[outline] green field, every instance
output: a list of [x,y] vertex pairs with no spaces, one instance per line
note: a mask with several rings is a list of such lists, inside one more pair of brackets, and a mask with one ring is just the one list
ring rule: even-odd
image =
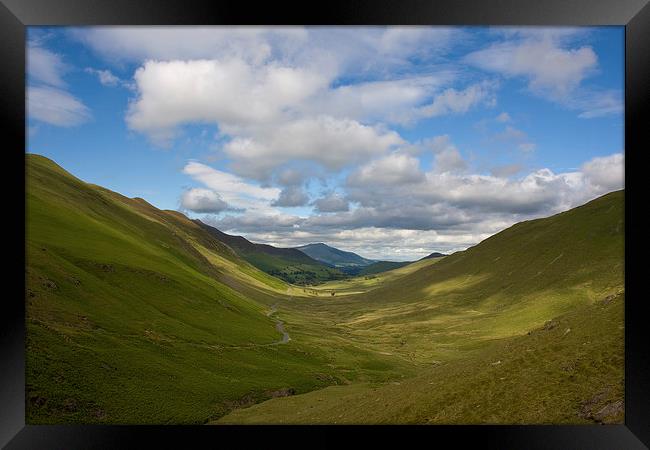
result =
[[[467,250],[441,258],[426,259],[386,272],[332,281],[314,286],[297,286],[267,274],[200,225],[177,212],[158,210],[141,199],[131,199],[77,179],[43,156],[27,155],[26,280],[27,341],[26,404],[27,423],[395,423],[583,423],[623,421],[623,191],[610,193],[583,206],[548,218],[519,223]],[[291,339],[283,344],[278,320]]]

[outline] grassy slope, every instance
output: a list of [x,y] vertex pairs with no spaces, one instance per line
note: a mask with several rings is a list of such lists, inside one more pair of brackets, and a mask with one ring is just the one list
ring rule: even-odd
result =
[[[418,270],[373,288],[370,279],[368,292],[352,296],[335,295],[326,305],[312,301],[304,302],[304,306],[337,321],[356,335],[370,342],[380,342],[385,351],[406,354],[412,359],[423,363],[449,358],[481,346],[491,340],[523,333],[545,321],[614,292],[623,286],[623,191],[609,194],[578,208],[544,219],[520,223],[463,252],[441,258],[424,260],[397,270],[408,270],[424,263]],[[332,288],[332,282],[322,286]]]
[[[128,198],[78,180],[44,157],[27,155],[26,301],[27,317],[27,422],[32,423],[87,422],[118,423],[202,423],[225,413],[239,402],[267,398],[276,390],[288,388],[303,392],[337,382],[335,370],[326,364],[334,362],[358,369],[354,375],[360,379],[382,379],[387,373],[363,368],[364,361],[376,361],[372,353],[349,347],[324,333],[285,345],[268,345],[280,339],[273,319],[267,316],[269,305],[296,289],[251,267],[185,217],[172,211],[159,211],[141,200]],[[338,347],[334,357],[331,347]]]
[[438,259],[423,260],[412,263],[387,271],[376,274],[364,275],[360,275],[356,277],[340,280],[335,280],[323,283],[319,285],[308,288],[305,291],[312,293],[316,296],[328,296],[333,292],[338,296],[363,293],[367,291],[389,285],[393,282],[407,275],[438,262],[439,258]]
[[[363,285],[363,277],[359,279],[345,293],[344,282],[322,286],[342,289],[341,293],[325,302],[309,299],[299,305],[326,321],[336,322],[349,338],[367,348],[399,356],[426,371],[426,367],[445,365],[450,381],[461,372],[464,376],[475,373],[476,386],[489,380],[479,362],[487,355],[495,355],[500,342],[516,339],[552,319],[562,316],[575,323],[572,336],[588,336],[593,345],[585,344],[584,350],[571,340],[570,345],[548,352],[544,348],[548,343],[540,341],[538,365],[531,364],[526,373],[539,384],[533,388],[547,393],[556,400],[566,394],[550,375],[565,359],[575,357],[582,362],[576,370],[585,385],[568,384],[573,397],[588,401],[610,385],[609,395],[621,399],[622,361],[622,310],[610,312],[592,329],[589,321],[580,320],[587,314],[594,314],[593,303],[623,290],[623,191],[609,194],[578,208],[549,218],[520,223],[465,251],[440,259],[428,259],[397,270],[410,270],[408,274],[385,283]],[[480,396],[462,390],[471,385],[456,384],[461,413],[439,416],[436,421],[515,420],[506,410],[500,415],[492,408],[489,415],[469,414],[463,395],[485,409]],[[316,397],[314,392],[303,400],[299,397],[268,402],[278,420],[302,421],[292,413],[304,408]],[[402,407],[419,411],[418,403],[426,404],[428,395],[433,409],[448,408],[434,392],[427,393],[428,386],[414,380],[413,392],[418,392],[415,385],[424,391]],[[342,395],[338,408],[358,401],[347,396],[357,390],[369,396],[403,392],[398,388],[369,395],[360,385],[327,390]],[[263,404],[249,410],[243,410],[223,419],[249,421],[271,420]],[[530,394],[529,379],[523,375],[507,377],[503,389],[525,396]],[[580,421],[573,406],[560,402],[552,417],[564,416],[563,421]],[[387,406],[376,414],[367,416],[367,420],[379,422],[402,416]],[[333,419],[329,412],[316,408],[310,417],[315,421]],[[340,417],[349,421],[362,421],[362,417],[351,412]],[[536,420],[532,413],[519,410],[522,420]],[[539,409],[540,415],[553,409],[549,405]],[[510,366],[511,375],[516,374],[516,364]]]
[[[367,387],[380,389],[378,395],[407,410],[422,411],[407,420],[428,420],[432,409],[442,409],[443,399],[420,389],[432,370],[445,370],[451,387],[454,377],[476,373],[482,383],[495,382],[477,361],[499,356],[498,346],[529,337],[525,333],[558,316],[573,321],[592,313],[593,302],[622,289],[623,251],[622,192],[610,194],[587,205],[551,218],[519,224],[471,249],[441,259],[423,260],[377,276],[330,282],[312,289],[292,286],[257,270],[180,213],[157,210],[142,200],[130,199],[75,179],[46,158],[29,155],[27,159],[27,423],[70,422],[139,423],[199,423],[218,418],[234,408],[257,402],[290,388],[299,394],[329,385],[346,384],[307,395],[326,395],[333,408],[343,409],[353,394],[367,399]],[[622,341],[604,323],[619,331],[623,319],[614,313],[592,329],[577,321],[567,337],[591,335],[582,355],[574,345],[538,355],[547,364],[529,364],[529,374],[539,380],[538,389],[558,398],[560,372],[554,371],[567,355],[578,355],[577,375],[587,382],[570,389],[571,398],[590,403],[592,409],[618,396],[623,366],[616,363]],[[257,419],[266,406],[302,401],[302,394],[241,410],[224,421]],[[288,345],[266,345],[280,338],[268,313],[274,304],[292,339]],[[433,420],[444,421],[486,420],[493,415],[469,414],[469,402],[454,414],[449,412]],[[530,395],[517,371],[521,364],[512,363],[504,390]],[[480,405],[487,398],[456,384],[457,399],[465,396]],[[382,406],[383,416],[368,415],[370,422],[392,421],[396,410]],[[575,419],[574,408],[560,402],[557,412],[568,421]],[[394,399],[402,386],[411,386],[401,404]],[[329,412],[318,410],[316,420],[330,420]],[[534,341],[533,349],[548,347],[549,341]],[[610,358],[610,370],[597,362]],[[276,417],[294,420],[286,410]],[[505,409],[499,420],[508,421]],[[346,421],[360,420],[348,414]],[[508,360],[517,361],[517,351]]]
[[278,277],[290,283],[304,285],[321,283],[325,281],[344,278],[345,274],[336,268],[330,267],[310,257],[299,250],[291,248],[277,248],[269,245],[253,243],[240,236],[232,236],[197,220],[198,224],[216,238],[229,246],[241,257],[262,271]]
[[221,419],[217,423],[421,423],[451,424],[606,423],[623,423],[624,367],[623,294],[612,300],[583,306],[526,335],[505,339],[490,346],[475,357],[444,363],[422,372],[416,377],[397,382],[329,387],[323,390],[281,399],[273,399],[246,409],[237,410]]

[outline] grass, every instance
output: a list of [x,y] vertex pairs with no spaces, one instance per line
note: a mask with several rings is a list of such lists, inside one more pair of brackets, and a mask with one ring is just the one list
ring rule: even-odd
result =
[[236,411],[220,419],[217,423],[292,423],[296,424],[315,423],[380,424],[384,423],[485,424],[621,423],[623,419],[624,371],[623,353],[624,332],[623,327],[624,295],[618,295],[614,300],[587,305],[559,317],[545,326],[531,330],[529,334],[500,340],[470,358],[438,364],[409,379],[383,384],[365,383],[332,387],[302,395],[272,400]]
[[[174,211],[160,211],[141,199],[131,199],[77,179],[46,158],[27,154],[27,218],[26,265],[27,356],[26,391],[27,423],[101,423],[312,422],[429,423],[620,422],[623,372],[623,191],[611,193],[583,206],[549,218],[520,223],[463,252],[440,258],[422,260],[387,272],[299,287],[265,273],[199,224]],[[292,340],[281,346],[275,320],[282,320]],[[556,325],[544,330],[546,321]]]
[[[187,219],[170,212],[159,211],[144,202],[128,199],[76,179],[45,158],[28,154],[26,277],[27,343],[27,422],[34,423],[86,422],[91,423],[203,423],[226,412],[243,398],[264,399],[287,387],[302,392],[338,382],[335,371],[327,365],[333,360],[326,345],[316,349],[299,341],[280,346],[267,346],[280,338],[273,319],[266,316],[271,303],[283,295],[289,295],[295,288],[252,267]],[[343,344],[334,358],[342,365],[358,368],[358,376],[381,379],[387,375],[359,368],[368,361],[374,361],[371,352],[360,352]]]

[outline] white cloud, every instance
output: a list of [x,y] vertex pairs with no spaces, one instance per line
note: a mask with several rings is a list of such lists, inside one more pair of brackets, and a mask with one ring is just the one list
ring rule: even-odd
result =
[[421,142],[422,147],[433,152],[434,156],[434,170],[439,173],[450,172],[458,172],[463,171],[469,167],[466,161],[465,161],[456,147],[451,141],[449,135],[441,135],[426,139]]
[[433,101],[428,105],[423,106],[419,108],[419,114],[423,117],[433,117],[450,114],[465,113],[475,106],[482,104],[489,106],[493,106],[496,101],[495,93],[496,83],[486,81],[480,83],[474,84],[460,91],[450,87],[434,97]]
[[127,122],[130,128],[146,133],[156,139],[168,139],[179,125],[192,122],[206,122],[217,123],[225,128],[272,122],[278,120],[284,109],[294,106],[318,89],[322,88],[328,81],[319,74],[305,69],[286,67],[275,64],[260,67],[251,65],[242,60],[231,59],[225,60],[159,61],[147,61],[134,75],[139,95],[131,104],[127,116]]
[[184,192],[181,197],[181,208],[189,210],[198,213],[218,213],[229,209],[229,205],[223,200],[219,194],[209,189],[197,188],[193,188]]
[[[465,31],[438,27],[272,27],[100,27],[73,31],[73,35],[118,68],[138,66],[133,78],[134,93],[125,119],[129,128],[150,137],[155,143],[170,146],[188,124],[208,124],[219,128],[210,159],[224,164],[217,169],[192,160],[183,171],[201,186],[182,193],[181,206],[199,213],[217,215],[211,219],[218,228],[244,233],[255,240],[288,246],[321,240],[369,255],[425,255],[435,250],[464,248],[519,220],[546,215],[567,209],[622,184],[619,155],[593,160],[572,172],[558,173],[542,168],[527,173],[517,164],[484,163],[493,175],[476,174],[447,135],[408,143],[402,136],[422,134],[409,128],[425,118],[435,131],[446,122],[434,118],[494,107],[501,80],[490,72],[523,80],[531,92],[577,111],[583,118],[598,117],[622,111],[621,92],[585,88],[584,84],[599,63],[591,47],[576,43],[577,30],[510,30],[492,35],[487,47],[471,54],[459,65],[448,51]],[[483,119],[504,132],[491,137],[525,153],[536,149],[524,131],[515,128],[508,112],[491,112]],[[106,85],[122,83],[112,72],[86,69]],[[287,214],[283,207],[311,206],[314,212],[306,218]],[[57,77],[42,69],[40,77],[56,84]],[[466,62],[483,70],[467,71]],[[317,199],[314,188],[319,182],[322,190]],[[430,160],[431,167],[419,167]]]
[[121,83],[121,80],[116,76],[109,70],[104,70],[87,67],[84,72],[91,74],[96,75],[101,84],[105,86],[116,86]]
[[280,189],[271,187],[263,187],[250,183],[235,175],[215,169],[201,163],[195,161],[191,161],[184,166],[183,172],[215,192],[228,204],[234,208],[245,209],[252,212],[259,211],[268,211],[270,202],[280,195]]
[[234,27],[160,26],[152,27],[130,26],[111,26],[106,27],[77,28],[70,31],[71,35],[89,46],[99,54],[109,60],[138,62],[149,59],[162,60],[185,59],[201,59],[227,56],[241,58],[250,62],[261,62],[271,57],[273,49],[270,41],[280,47],[290,48],[305,40],[307,35],[305,30],[297,27]]
[[624,107],[624,96],[622,90],[584,90],[567,101],[568,106],[574,109],[583,110],[577,117],[587,119],[601,117],[613,114],[622,114]]
[[461,171],[467,169],[467,164],[457,149],[453,148],[454,149],[447,149],[440,152],[435,155],[435,167],[437,171],[442,172],[448,172]]
[[377,126],[364,125],[354,120],[338,119],[328,116],[319,116],[314,118],[298,119],[274,126],[254,128],[250,131],[255,137],[238,137],[224,145],[223,150],[226,155],[234,160],[232,167],[239,173],[256,178],[261,179],[268,175],[271,169],[290,161],[309,161],[318,163],[330,170],[338,170],[351,163],[385,153],[390,149],[405,142],[396,132],[385,130]]
[[598,56],[590,46],[578,46],[572,43],[576,38],[585,35],[585,30],[571,28],[536,29],[514,29],[501,32],[508,40],[491,44],[487,48],[470,53],[465,57],[465,61],[484,70],[501,74],[507,77],[521,77],[527,80],[529,90],[534,94],[572,109],[580,110],[579,118],[592,118],[621,113],[623,109],[623,98],[622,91],[607,90],[593,87],[589,88],[585,87],[583,81],[596,72],[598,65]]
[[485,49],[473,52],[466,56],[466,61],[482,69],[503,74],[507,76],[522,76],[528,79],[530,89],[535,92],[542,93],[549,93],[558,98],[568,93],[576,87],[597,66],[597,56],[591,47],[585,46],[577,48],[561,48],[555,40],[547,38],[539,39],[526,39],[521,41],[496,43],[491,45]]
[[320,114],[326,114],[358,120],[380,120],[392,123],[408,123],[417,117],[417,107],[431,97],[441,87],[451,82],[454,78],[454,74],[450,71],[440,70],[435,75],[419,76],[398,79],[366,82],[344,85],[322,92],[303,109],[308,112]]
[[284,60],[294,65],[302,65],[311,59],[324,70],[375,70],[406,64],[412,56],[432,56],[446,49],[464,35],[463,30],[447,27],[301,27],[265,27],[251,26],[241,27],[207,26],[203,27],[167,26],[147,27],[112,26],[108,27],[77,28],[70,31],[71,36],[83,42],[104,58],[117,62],[125,61],[136,62],[145,60],[206,59],[229,57],[241,59],[258,65],[272,59]]
[[[370,257],[404,260],[424,256],[434,250],[449,252],[466,248],[519,221],[547,216],[577,206],[612,190],[622,187],[622,153],[589,161],[577,172],[555,173],[548,169],[539,169],[515,179],[473,174],[427,172],[424,178],[414,184],[402,178],[400,183],[393,177],[368,177],[365,184],[358,182],[346,185],[346,196],[359,205],[353,209],[342,209],[338,211],[316,211],[324,213],[303,218],[281,214],[248,214],[211,219],[214,226],[226,230],[236,230],[254,241],[283,246],[293,246],[320,241]],[[521,167],[506,167],[505,171],[510,175],[520,171]]]
[[424,177],[424,173],[419,169],[419,159],[406,154],[394,153],[385,157],[370,162],[349,176],[347,183],[352,186],[380,184],[378,185],[397,185],[401,186],[421,181]]
[[91,117],[90,109],[79,99],[66,90],[66,84],[63,79],[63,75],[68,69],[61,56],[50,51],[32,42],[27,45],[26,63],[29,83],[26,89],[27,118],[57,126],[66,127],[76,126],[88,121]]
[[29,85],[27,89],[27,114],[30,119],[38,120],[52,125],[66,127],[76,126],[88,121],[91,117],[90,110],[78,99],[69,93],[63,90],[51,87],[38,87]]
[[441,135],[428,138],[422,141],[422,146],[426,149],[431,150],[434,154],[449,150],[452,150],[456,148],[452,143],[449,135]]
[[589,161],[582,166],[581,170],[593,185],[606,191],[611,190],[620,189],[624,187],[624,154],[618,153],[604,157],[597,157]]
[[26,67],[28,75],[35,81],[47,85],[59,88],[63,88],[66,84],[62,77],[63,73],[67,70],[67,66],[63,61],[61,55],[54,53],[33,43],[29,43],[27,48],[26,57]]

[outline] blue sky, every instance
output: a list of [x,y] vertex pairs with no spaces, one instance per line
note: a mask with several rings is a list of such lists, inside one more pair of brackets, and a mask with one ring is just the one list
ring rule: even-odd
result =
[[27,151],[48,156],[77,177],[132,197],[142,197],[159,208],[180,210],[230,233],[285,247],[321,241],[372,258],[403,260],[419,258],[433,251],[449,252],[465,248],[518,221],[560,212],[623,186],[624,130],[623,111],[624,31],[622,27],[575,28],[395,27],[306,28],[206,27],[113,27],[51,28],[28,28],[27,86],[28,130]]

